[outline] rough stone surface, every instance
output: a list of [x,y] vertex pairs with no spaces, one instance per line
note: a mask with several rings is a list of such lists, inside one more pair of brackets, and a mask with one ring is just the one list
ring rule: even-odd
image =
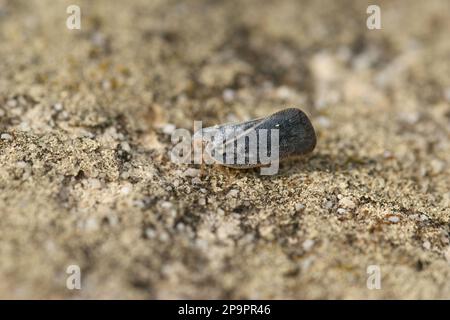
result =
[[[0,1],[0,298],[446,298],[450,298],[449,230],[450,202],[450,80],[449,1],[378,1],[382,9],[382,31],[366,29],[366,1],[145,1],[77,1],[82,11],[82,30],[68,30],[65,26],[69,1]],[[310,116],[318,135],[317,149],[310,157],[281,164],[279,175],[261,177],[258,170],[240,171],[215,166],[179,165],[170,162],[170,134],[174,127],[192,129],[193,120],[202,120],[205,126],[265,116],[288,106],[300,107]],[[70,291],[66,287],[68,265],[80,265],[83,289]],[[367,290],[367,266],[380,265],[382,290]]]

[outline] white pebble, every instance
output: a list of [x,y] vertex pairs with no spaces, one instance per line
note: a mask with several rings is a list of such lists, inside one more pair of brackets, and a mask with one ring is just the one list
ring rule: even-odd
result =
[[193,168],[189,168],[185,171],[184,171],[183,175],[186,177],[194,177],[199,176],[200,172],[200,170],[198,169]]
[[17,100],[13,99],[9,99],[11,100],[8,100],[6,104],[7,104],[7,106],[12,108],[16,107],[18,103]]
[[169,240],[169,236],[168,234],[164,232],[165,233],[161,233],[159,237],[159,239],[163,242],[167,242]]
[[22,169],[27,167],[27,163],[23,161],[19,161],[17,162],[16,163],[16,167],[21,168],[22,168]]
[[302,246],[305,251],[309,251],[313,246],[315,243],[315,241],[311,239],[308,239],[303,242]]
[[427,250],[430,250],[431,248],[431,243],[427,240],[428,241],[424,241],[423,244],[423,248]]
[[225,89],[223,92],[223,97],[224,101],[229,102],[233,100],[234,100],[235,96],[235,94],[234,90],[230,89]]
[[319,116],[316,120],[316,121],[320,127],[327,128],[329,128],[331,126],[331,122],[328,117],[323,116]]
[[394,223],[398,223],[400,220],[401,219],[397,216],[389,216],[388,219],[388,221]]
[[130,193],[132,189],[131,185],[126,185],[122,187],[120,191],[122,194],[126,195]]
[[277,97],[281,99],[285,99],[286,100],[292,97],[293,95],[292,90],[289,88],[285,86],[280,86],[282,87],[277,88],[276,93]]
[[0,138],[3,140],[12,140],[12,136],[11,135],[7,133],[4,133],[0,135]]
[[333,205],[332,201],[326,201],[324,205],[325,209],[330,209],[334,206]]
[[172,208],[173,204],[170,202],[166,201],[162,201],[161,203],[161,207],[165,209],[169,209]]
[[59,111],[61,111],[63,109],[63,105],[61,103],[57,103],[53,106],[54,110]]
[[167,124],[162,127],[163,134],[164,133],[168,135],[172,134],[175,131],[176,127],[174,124]]
[[122,150],[127,151],[125,152],[129,152],[131,151],[131,147],[130,146],[127,142],[123,141],[125,142],[121,142],[121,146]]
[[148,228],[145,230],[145,234],[147,238],[151,239],[155,238],[156,234],[155,230],[151,229],[152,228]]

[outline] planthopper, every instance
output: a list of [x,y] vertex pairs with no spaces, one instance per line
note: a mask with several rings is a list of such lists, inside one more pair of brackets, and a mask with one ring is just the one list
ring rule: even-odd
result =
[[266,117],[243,122],[218,125],[197,130],[194,135],[194,153],[200,144],[203,150],[200,154],[203,163],[210,164],[216,163],[233,168],[244,169],[260,167],[262,175],[270,175],[278,173],[279,162],[288,158],[302,156],[314,150],[316,143],[316,136],[313,126],[304,112],[296,108],[287,108]]

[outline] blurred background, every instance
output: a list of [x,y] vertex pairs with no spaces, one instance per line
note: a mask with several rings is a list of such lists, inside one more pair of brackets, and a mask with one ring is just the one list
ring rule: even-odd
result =
[[[0,0],[0,298],[247,298],[251,299],[358,298],[450,298],[450,253],[449,238],[450,196],[450,40],[450,1],[252,1],[118,1],[24,1]],[[319,137],[315,152],[308,158],[284,163],[278,176],[261,177],[256,170],[242,171],[213,167],[177,165],[170,162],[171,134],[175,128],[192,129],[193,120],[203,121],[205,126],[260,117],[293,105],[308,113]],[[367,289],[367,266],[379,265],[382,272],[382,290]],[[66,287],[68,265],[80,266],[82,289],[73,291]],[[374,4],[381,8],[381,29],[367,29],[367,6]],[[81,10],[81,30],[67,29],[68,5],[78,5]]]

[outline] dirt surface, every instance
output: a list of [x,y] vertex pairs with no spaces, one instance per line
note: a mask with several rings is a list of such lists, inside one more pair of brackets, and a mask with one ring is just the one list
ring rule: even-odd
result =
[[[382,30],[367,30],[367,2],[352,1],[76,1],[82,12],[81,30],[66,29],[66,7],[75,1],[0,1],[0,298],[346,298],[450,298],[450,76],[450,1],[376,1],[381,8]],[[180,165],[170,162],[172,128],[191,128],[195,119],[209,125],[264,116],[289,106],[299,107],[309,115],[319,136],[315,152],[307,158],[283,163],[277,176],[261,176],[258,170],[241,171],[216,166]],[[67,266],[80,266],[82,290],[66,289]],[[369,290],[366,284],[370,264],[381,268],[381,290]]]

